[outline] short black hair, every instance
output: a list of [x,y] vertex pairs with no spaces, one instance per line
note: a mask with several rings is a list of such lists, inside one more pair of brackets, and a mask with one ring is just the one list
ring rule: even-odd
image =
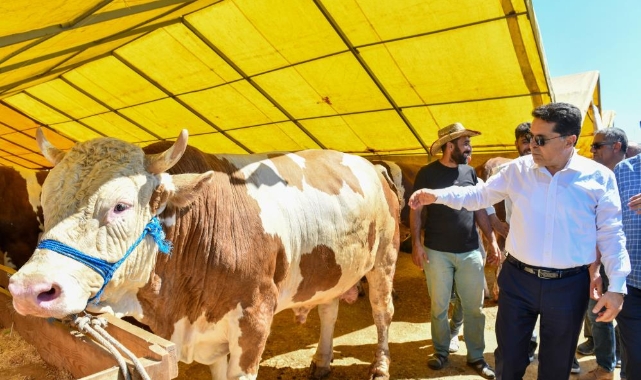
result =
[[558,102],[554,103],[551,103],[537,107],[532,112],[532,116],[550,123],[554,123],[553,131],[562,135],[565,136],[575,135],[577,138],[574,144],[575,146],[578,141],[578,137],[580,136],[582,120],[581,111],[575,106],[569,103]]
[[595,136],[599,134],[603,135],[606,142],[612,143],[621,142],[621,151],[626,154],[628,146],[628,141],[626,133],[620,128],[613,127],[611,128],[607,128],[599,130],[595,132]]
[[515,132],[515,140],[518,141],[520,137],[530,134],[530,130],[531,124],[530,122],[523,122],[516,127]]

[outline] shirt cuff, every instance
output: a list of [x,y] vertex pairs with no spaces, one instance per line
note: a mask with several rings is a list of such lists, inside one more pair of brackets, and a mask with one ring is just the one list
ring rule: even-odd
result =
[[627,294],[626,277],[610,277],[608,278],[609,282],[608,291],[618,293]]

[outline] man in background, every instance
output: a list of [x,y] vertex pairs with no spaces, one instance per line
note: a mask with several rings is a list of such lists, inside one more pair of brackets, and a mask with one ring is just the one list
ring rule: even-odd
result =
[[641,153],[641,145],[635,142],[629,142],[628,144],[628,148],[626,152],[626,158],[634,157],[640,153]]
[[627,295],[623,307],[616,320],[620,331],[620,336],[622,363],[622,379],[624,371],[628,379],[641,379],[641,328],[641,214],[641,155],[636,155],[619,163],[614,170],[622,203],[622,215],[623,227],[626,237],[626,246],[629,252],[632,269],[627,278]]
[[[595,293],[591,295],[584,323],[584,334],[588,340],[577,347],[577,352],[585,355],[591,352],[596,356],[597,367],[591,371],[579,377],[579,380],[612,380],[617,360],[616,356],[616,336],[613,321],[603,322],[596,322],[598,315],[592,312],[601,293],[601,289],[607,289],[609,282],[604,269],[599,260],[601,254],[597,253],[597,260],[591,268],[592,280],[599,281],[598,289],[594,289]],[[591,146],[591,151],[593,155],[593,160],[613,170],[618,163],[625,159],[628,142],[625,132],[618,128],[607,128],[595,132]]]

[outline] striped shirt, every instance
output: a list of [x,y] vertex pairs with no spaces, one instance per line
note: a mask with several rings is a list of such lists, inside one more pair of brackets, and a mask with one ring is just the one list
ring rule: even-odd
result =
[[620,162],[614,169],[616,178],[622,203],[622,213],[623,227],[627,242],[626,245],[630,258],[631,266],[631,272],[627,278],[627,284],[636,288],[641,289],[641,215],[639,215],[628,206],[629,199],[635,195],[641,193],[641,154]]

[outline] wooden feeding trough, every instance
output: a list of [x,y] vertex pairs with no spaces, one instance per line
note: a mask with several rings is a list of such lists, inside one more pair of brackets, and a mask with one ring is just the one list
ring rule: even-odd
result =
[[[0,265],[0,324],[17,331],[24,340],[34,346],[44,361],[54,366],[67,370],[75,379],[86,380],[116,380],[124,378],[115,359],[105,347],[88,336],[57,320],[21,316],[13,310],[10,294],[6,290],[8,282],[7,268]],[[151,379],[156,380],[168,380],[178,377],[178,370],[176,349],[173,343],[111,315],[103,314],[108,323],[106,331],[135,355]],[[134,379],[138,376],[132,369],[131,372]],[[133,364],[127,361],[127,367],[132,368]]]

